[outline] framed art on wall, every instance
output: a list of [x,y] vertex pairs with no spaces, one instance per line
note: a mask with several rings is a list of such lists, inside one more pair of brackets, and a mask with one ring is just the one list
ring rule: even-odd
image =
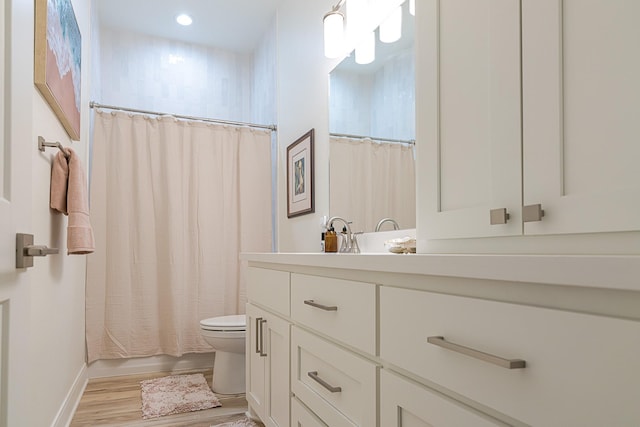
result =
[[314,212],[314,160],[313,156],[314,148],[314,129],[311,129],[289,146],[287,148],[287,215],[289,218]]
[[81,42],[81,36],[73,8],[70,0],[35,0],[35,33],[34,82],[54,112],[69,135],[74,140],[80,140]]

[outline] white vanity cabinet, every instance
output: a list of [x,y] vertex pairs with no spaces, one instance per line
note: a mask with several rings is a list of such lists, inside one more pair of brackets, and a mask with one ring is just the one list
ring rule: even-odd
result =
[[525,0],[521,2],[505,0],[424,0],[417,14],[417,89],[418,189],[418,240],[526,235],[573,234],[640,230],[640,168],[636,167],[640,156],[638,108],[640,97],[640,57],[638,53],[640,2],[621,0],[566,1],[560,0]]
[[574,426],[587,427],[640,425],[640,370],[637,363],[640,350],[640,256],[586,256],[406,255],[246,254],[250,266],[247,313],[250,332],[247,336],[248,366],[247,400],[267,426],[395,427],[446,426]]
[[289,314],[289,272],[249,267],[248,289],[249,301],[246,307],[247,324],[246,341],[246,397],[250,407],[260,418],[267,427],[288,427],[290,423],[289,377],[290,363],[290,323],[285,319]]

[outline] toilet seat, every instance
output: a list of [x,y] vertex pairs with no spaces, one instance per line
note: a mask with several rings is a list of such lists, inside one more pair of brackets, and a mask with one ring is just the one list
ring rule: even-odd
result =
[[200,325],[201,329],[209,331],[236,332],[246,331],[246,315],[231,315],[229,316],[222,316],[205,319],[200,321]]

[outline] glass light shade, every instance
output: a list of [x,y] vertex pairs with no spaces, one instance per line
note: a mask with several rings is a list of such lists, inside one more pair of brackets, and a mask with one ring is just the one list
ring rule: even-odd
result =
[[402,34],[402,10],[401,5],[393,10],[389,16],[381,23],[379,28],[380,32],[380,41],[386,43],[392,43],[400,39]]
[[344,31],[344,17],[339,11],[333,11],[326,14],[324,18],[324,44],[325,56],[328,58],[337,58],[342,55],[343,51]]
[[370,32],[364,37],[355,50],[355,62],[359,64],[369,64],[375,60],[375,32]]
[[409,0],[409,11],[411,15],[415,16],[415,0]]

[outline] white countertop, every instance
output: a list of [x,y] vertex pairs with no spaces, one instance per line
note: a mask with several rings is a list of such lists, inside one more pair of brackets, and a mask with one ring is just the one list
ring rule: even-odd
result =
[[535,283],[640,291],[640,256],[542,255],[477,255],[455,254],[408,254],[404,255],[386,254],[269,253],[242,253],[239,259],[253,263],[260,263],[354,270],[469,278]]

